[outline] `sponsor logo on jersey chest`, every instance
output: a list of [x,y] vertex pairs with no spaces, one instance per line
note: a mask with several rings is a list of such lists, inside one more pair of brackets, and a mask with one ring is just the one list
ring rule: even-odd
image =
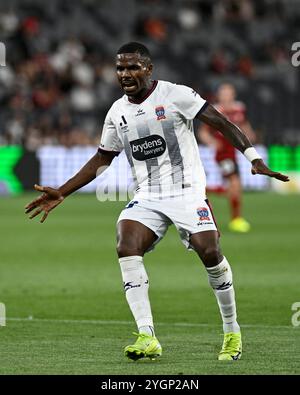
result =
[[121,118],[121,122],[119,124],[122,132],[125,133],[129,131],[129,127],[127,123],[127,120],[126,120],[124,115],[122,115]]
[[166,143],[164,139],[159,135],[153,135],[135,140],[130,142],[132,153],[133,158],[137,160],[141,161],[157,157],[161,155],[165,152],[166,148]]
[[166,119],[165,112],[165,110],[163,106],[157,106],[155,109],[155,111],[157,116],[157,120],[159,120]]

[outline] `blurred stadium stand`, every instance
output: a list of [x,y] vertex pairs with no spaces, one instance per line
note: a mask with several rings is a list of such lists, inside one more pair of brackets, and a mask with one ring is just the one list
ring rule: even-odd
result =
[[215,89],[220,82],[231,81],[237,88],[239,98],[246,103],[250,120],[259,137],[258,143],[292,145],[300,144],[300,113],[297,106],[300,101],[299,68],[291,66],[291,44],[300,39],[300,0],[90,0],[52,0],[48,2],[40,0],[0,0],[0,41],[6,45],[6,67],[0,67],[0,146],[21,145],[28,151],[34,151],[47,145],[68,147],[98,145],[103,121],[106,113],[113,101],[121,95],[115,76],[114,61],[116,51],[124,42],[136,40],[145,43],[152,53],[155,67],[155,77],[192,86],[204,97],[213,102]]
[[252,0],[227,1],[197,0],[190,1],[174,0],[162,1],[148,0],[141,1],[133,0],[54,0],[47,2],[40,0],[0,0],[0,41],[5,43],[7,50],[7,67],[0,67],[0,144],[23,144],[31,151],[45,144],[78,145],[97,144],[103,119],[113,100],[121,96],[114,74],[114,55],[120,45],[129,40],[140,40],[150,47],[155,63],[156,77],[186,84],[194,87],[206,98],[213,100],[213,92],[219,82],[232,81],[238,89],[240,99],[246,102],[250,119],[265,144],[275,143],[294,144],[300,142],[298,105],[300,101],[299,70],[291,65],[291,44],[300,37],[300,0]]

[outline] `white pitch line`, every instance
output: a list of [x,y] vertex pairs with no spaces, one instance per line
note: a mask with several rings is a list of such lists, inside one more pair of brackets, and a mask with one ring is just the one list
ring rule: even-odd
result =
[[[135,323],[132,321],[105,320],[85,320],[59,319],[37,318],[30,318],[32,317],[24,318],[15,318],[7,318],[7,321],[33,322],[63,323],[66,324],[83,324],[106,325],[131,325]],[[156,325],[161,326],[189,327],[215,327],[217,324],[194,323],[176,322],[175,323],[157,322]],[[280,329],[296,329],[292,325],[288,326],[289,325],[264,325],[244,324],[240,327],[249,328],[256,328],[269,329],[273,328]]]

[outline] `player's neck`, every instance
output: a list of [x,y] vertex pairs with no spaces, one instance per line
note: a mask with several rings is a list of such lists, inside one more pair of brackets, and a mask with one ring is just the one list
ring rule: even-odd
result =
[[233,106],[234,102],[222,102],[224,103],[220,103],[220,106],[225,110],[230,110]]

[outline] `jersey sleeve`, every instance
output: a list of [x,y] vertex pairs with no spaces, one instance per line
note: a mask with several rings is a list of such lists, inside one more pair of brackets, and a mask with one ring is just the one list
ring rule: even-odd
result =
[[180,114],[186,119],[191,120],[195,118],[199,111],[204,110],[209,103],[201,97],[198,93],[191,88],[183,85],[176,85],[173,91],[172,100],[175,107]]
[[112,151],[118,153],[120,153],[123,149],[123,144],[118,136],[116,127],[112,120],[111,116],[111,112],[109,111],[106,116],[101,136],[100,144],[99,149],[105,151]]

